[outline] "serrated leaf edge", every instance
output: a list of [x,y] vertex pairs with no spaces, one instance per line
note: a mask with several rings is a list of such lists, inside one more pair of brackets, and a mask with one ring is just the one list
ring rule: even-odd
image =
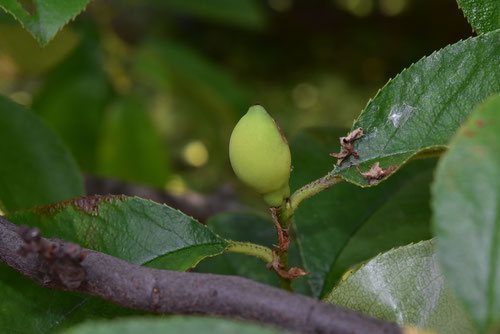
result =
[[[421,57],[420,59],[405,68],[392,78],[390,78],[384,86],[378,90],[376,94],[371,98],[370,98],[358,117],[353,122],[351,129],[351,131],[357,127],[356,123],[357,123],[359,119],[365,112],[370,104],[380,95],[381,91],[392,85],[392,83],[404,73],[408,71],[425,59],[430,58],[439,53],[454,46],[461,45],[468,42],[481,39],[493,34],[500,33],[500,28],[477,36],[472,36],[468,38],[459,40],[453,44],[449,44],[440,49],[436,50],[429,55]],[[340,166],[334,166],[334,169],[330,172],[334,175],[338,175],[347,182],[351,183],[363,188],[366,188],[378,185],[388,179],[388,177],[375,184],[370,184],[366,183],[362,184],[353,180],[343,177],[340,173],[348,170],[354,166],[354,165],[344,168],[343,169],[341,164]],[[416,151],[412,154],[400,164],[397,167],[393,174],[395,173],[410,160],[416,155],[426,150],[439,149],[447,149],[448,145],[431,145]],[[364,166],[367,164],[373,163],[376,159],[368,161],[365,161],[359,164],[359,166]],[[402,152],[384,156],[379,158],[400,154]],[[343,165],[347,166],[349,162],[344,162]]]
[[456,3],[459,10],[462,14],[462,15],[467,22],[471,28],[472,32],[476,32],[479,35],[485,33],[480,31],[479,30],[471,21],[469,17],[466,13],[464,9],[461,5],[460,0],[456,0]]
[[49,42],[53,40],[58,33],[68,24],[76,19],[82,12],[86,10],[92,0],[88,0],[87,4],[79,11],[65,21],[59,27],[51,36],[47,36],[44,29],[41,28],[40,20],[37,20],[23,8],[19,4],[16,0],[16,2],[21,8],[27,16],[28,18],[32,19],[34,24],[36,24],[38,29],[39,35],[37,36],[36,32],[32,31],[31,29],[27,28],[27,24],[24,20],[19,18],[9,10],[0,4],[0,8],[13,17],[25,30],[29,32],[32,37],[43,47],[47,46]]
[[[380,253],[365,261],[363,265],[356,269],[356,270],[351,276],[355,274],[360,270],[364,268],[374,260],[378,258],[390,256],[394,253],[399,251],[404,248],[412,248],[421,246],[427,243],[429,246],[434,248],[434,253],[435,255],[436,238],[431,238],[431,239],[419,241],[420,242],[413,242],[406,245],[391,248],[390,250]],[[327,302],[327,301],[331,295],[335,290],[346,282],[346,280],[339,282],[332,288],[330,292],[325,295],[321,300]]]

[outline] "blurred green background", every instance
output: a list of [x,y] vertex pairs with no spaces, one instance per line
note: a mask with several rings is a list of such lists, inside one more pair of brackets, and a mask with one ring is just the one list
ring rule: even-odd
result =
[[473,34],[454,0],[331,0],[325,1],[265,0],[94,0],[83,14],[61,31],[44,49],[8,15],[0,13],[0,93],[26,106],[39,115],[63,138],[85,173],[166,190],[174,194],[192,192],[209,193],[226,184],[240,188],[231,171],[227,155],[228,139],[233,126],[251,104],[260,103],[276,118],[289,138],[305,127],[316,126],[349,127],[368,101],[387,80],[425,55]]

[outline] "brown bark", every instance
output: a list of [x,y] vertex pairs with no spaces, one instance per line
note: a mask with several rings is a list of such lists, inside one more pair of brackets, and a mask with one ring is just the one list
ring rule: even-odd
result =
[[48,288],[80,292],[98,297],[129,308],[164,314],[202,314],[249,320],[273,325],[296,332],[307,333],[373,333],[402,333],[402,329],[394,324],[371,318],[352,311],[339,308],[302,295],[295,294],[239,277],[161,270],[134,265],[114,257],[61,241],[42,238],[35,229],[21,229],[0,216],[0,260],[42,286]]

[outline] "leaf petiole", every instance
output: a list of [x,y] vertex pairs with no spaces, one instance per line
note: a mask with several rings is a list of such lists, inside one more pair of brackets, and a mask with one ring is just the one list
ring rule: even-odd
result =
[[267,247],[249,242],[230,241],[226,249],[227,252],[243,254],[256,257],[262,260],[267,264],[273,262],[273,254],[271,249]]
[[283,221],[288,222],[302,201],[307,199],[332,186],[342,181],[343,179],[335,173],[331,172],[326,175],[312,182],[307,184],[294,192],[287,201],[280,209],[280,219]]

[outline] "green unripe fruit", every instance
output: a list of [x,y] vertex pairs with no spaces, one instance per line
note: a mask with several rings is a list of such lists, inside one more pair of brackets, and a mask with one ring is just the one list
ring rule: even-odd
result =
[[288,144],[275,122],[262,106],[257,105],[251,107],[247,113],[239,120],[232,133],[229,146],[230,160],[234,171],[238,178],[261,194],[269,206],[279,206],[290,194],[288,183],[291,169],[291,156]]
[[279,206],[284,202],[282,201],[290,196],[290,190],[289,186],[287,182],[283,187],[273,192],[267,193],[262,195],[266,203],[273,207],[275,207]]

